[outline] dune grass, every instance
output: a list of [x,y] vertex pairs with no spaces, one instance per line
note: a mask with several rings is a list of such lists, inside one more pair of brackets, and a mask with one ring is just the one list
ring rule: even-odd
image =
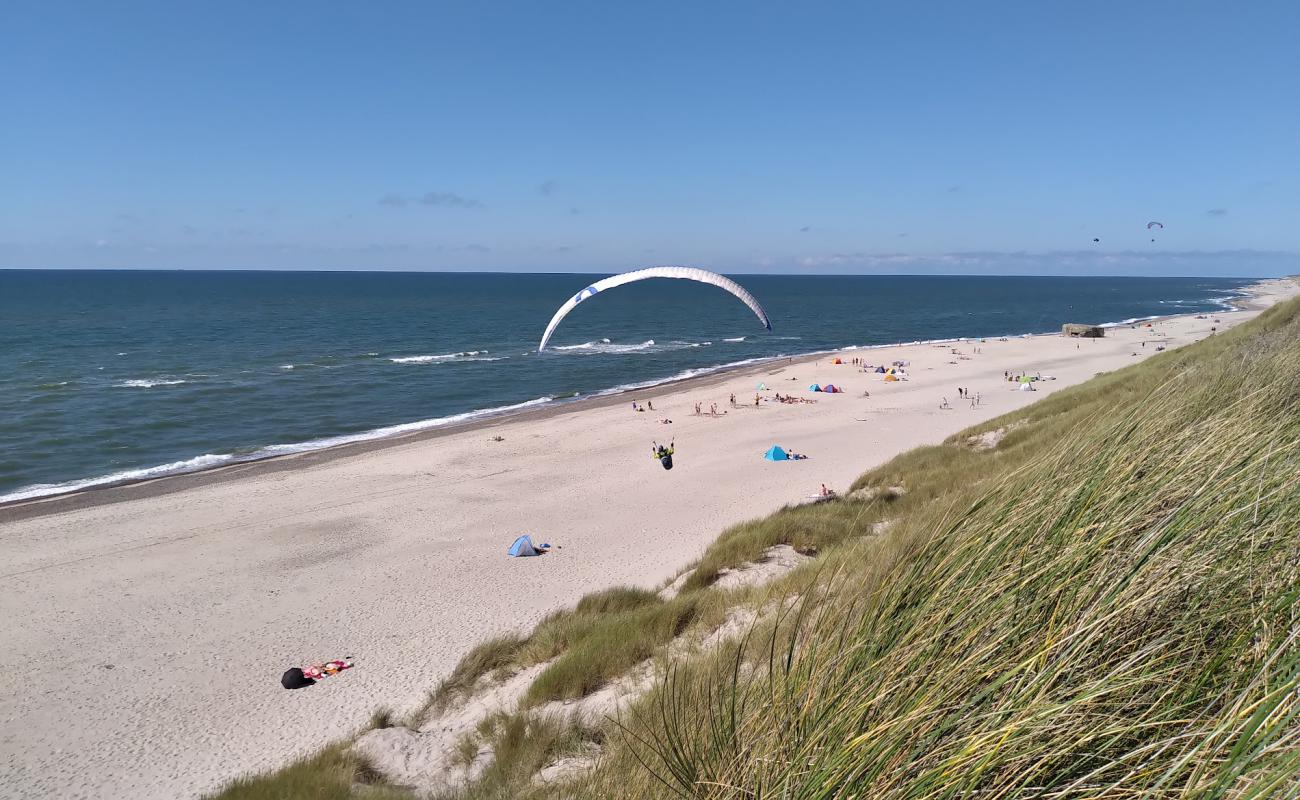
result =
[[241,777],[231,782],[216,796],[222,800],[284,800],[288,798],[312,798],[316,800],[348,800],[353,797],[356,787],[365,786],[366,797],[375,800],[397,800],[410,797],[409,793],[399,789],[385,786],[382,777],[373,772],[365,761],[349,751],[345,742],[328,747],[314,756],[300,760],[272,773]]
[[[1054,394],[1033,405],[901,456],[861,477],[843,500],[788,509],[726,530],[693,568],[675,600],[628,587],[601,592],[545,619],[529,636],[494,640],[472,650],[432,697],[424,716],[461,696],[485,675],[550,662],[529,691],[528,704],[581,697],[658,652],[684,629],[716,626],[736,598],[707,590],[721,570],[751,561],[780,542],[824,557],[777,582],[776,590],[798,595],[802,603],[778,619],[765,619],[743,640],[680,662],[616,724],[593,730],[519,713],[494,718],[480,734],[497,753],[497,764],[455,798],[597,798],[1300,797],[1293,776],[1300,773],[1300,621],[1300,303],[1292,301],[1234,330]],[[598,770],[561,788],[533,784],[536,769],[580,743],[608,735]],[[338,753],[320,756],[319,770],[349,787],[364,770]],[[974,449],[970,436],[1002,428],[1006,434],[993,450]],[[224,794],[220,797],[345,797],[296,789],[278,794]],[[298,764],[265,779],[281,781]]]

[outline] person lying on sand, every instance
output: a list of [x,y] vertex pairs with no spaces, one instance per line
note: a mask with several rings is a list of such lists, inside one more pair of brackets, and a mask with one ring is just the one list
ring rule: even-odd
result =
[[312,685],[317,681],[353,667],[354,663],[351,656],[347,656],[343,659],[331,661],[300,668],[296,667],[288,669],[282,677],[282,686],[287,689],[305,688]]

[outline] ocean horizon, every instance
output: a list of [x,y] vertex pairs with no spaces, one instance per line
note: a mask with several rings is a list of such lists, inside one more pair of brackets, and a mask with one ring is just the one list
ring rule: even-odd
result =
[[1057,332],[1065,321],[1117,325],[1166,315],[1223,311],[1253,278],[733,275],[760,300],[773,321],[766,332],[742,304],[716,288],[680,281],[653,281],[609,291],[564,319],[545,353],[537,353],[537,342],[556,307],[591,282],[591,273],[534,273],[146,270],[0,270],[0,503],[375,439],[657,385],[776,358],[902,343]]

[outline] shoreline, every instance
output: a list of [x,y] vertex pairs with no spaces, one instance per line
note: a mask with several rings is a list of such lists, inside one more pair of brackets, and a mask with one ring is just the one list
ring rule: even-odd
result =
[[[893,383],[822,355],[705,376],[634,395],[654,402],[656,413],[632,413],[622,395],[439,430],[23,505],[0,515],[0,608],[8,613],[7,653],[22,669],[0,673],[0,746],[9,774],[0,795],[87,798],[118,795],[158,800],[200,796],[239,774],[274,769],[362,728],[378,706],[400,714],[416,708],[469,650],[487,639],[519,633],[595,591],[621,585],[653,590],[669,581],[730,527],[808,498],[821,484],[839,490],[900,453],[935,443],[1091,379],[1209,336],[1217,314],[1191,315],[1108,330],[1104,338],[1080,340],[1049,334],[839,352],[868,362],[908,360],[908,380]],[[354,655],[358,668],[304,692],[285,692],[277,680],[287,666]],[[555,546],[544,559],[508,559],[509,543],[524,533]],[[672,438],[678,462],[667,472],[648,456],[651,443]],[[807,460],[771,462],[761,456],[774,445],[806,454]],[[1290,281],[1271,283],[1261,303],[1300,292]],[[1253,318],[1248,311],[1222,314],[1221,331]],[[807,392],[811,383],[837,383],[845,393],[828,395]],[[768,385],[767,402],[753,403],[755,373]],[[1028,392],[1007,375],[1040,375]],[[794,395],[800,402],[776,402],[773,393]]]
[[[727,379],[759,374],[775,365],[796,366],[835,353],[870,351],[921,345],[934,345],[1013,338],[1060,336],[1059,332],[1024,333],[1019,332],[867,345],[849,345],[833,349],[767,357],[693,370],[696,374],[668,378],[626,388],[614,387],[571,398],[537,398],[497,409],[472,410],[463,414],[483,416],[438,424],[437,417],[322,438],[367,437],[293,452],[256,456],[256,452],[272,448],[308,446],[312,441],[266,445],[245,459],[228,454],[202,454],[176,464],[208,457],[232,459],[226,462],[143,477],[106,480],[107,476],[71,480],[55,485],[49,493],[0,501],[0,523],[171,493],[253,474],[267,473],[365,454],[383,448],[493,427],[515,421],[532,421],[626,402],[631,394],[697,387],[703,389]],[[1240,287],[1236,295],[1219,300],[1222,314],[1251,310],[1271,282],[1291,279],[1260,279]],[[1213,313],[1202,311],[1092,323],[1108,329],[1135,324]],[[370,435],[385,429],[420,425],[429,422],[427,427],[384,435]],[[138,471],[160,469],[166,464],[134,468]],[[16,489],[12,495],[32,490],[33,486]],[[150,491],[133,491],[149,486]],[[59,487],[79,483],[88,485]]]

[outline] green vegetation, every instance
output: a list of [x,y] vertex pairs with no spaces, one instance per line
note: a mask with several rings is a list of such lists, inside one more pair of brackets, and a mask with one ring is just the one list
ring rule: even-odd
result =
[[233,781],[217,796],[224,800],[285,800],[289,797],[318,800],[347,800],[355,796],[357,787],[364,787],[366,797],[372,800],[393,800],[410,797],[407,793],[385,787],[382,778],[374,773],[364,761],[348,751],[346,744],[336,744],[311,757],[303,759],[275,772],[265,775],[241,777]]
[[[723,620],[731,603],[755,600],[756,590],[725,595],[709,588],[721,569],[748,562],[779,542],[822,557],[768,587],[799,601],[787,614],[770,614],[740,641],[682,660],[619,720],[592,729],[523,712],[492,717],[479,732],[498,760],[457,798],[564,798],[1099,797],[1300,797],[1300,580],[1300,302],[1291,302],[1227,333],[1091,381],[867,472],[840,501],[794,508],[728,529],[702,557],[673,601],[634,588],[605,591],[543,621],[529,637],[494,640],[471,652],[431,698],[431,710],[453,701],[485,674],[550,662],[529,690],[528,704],[588,695],[688,630],[709,631]],[[267,777],[239,782],[220,797],[346,797],[365,769],[335,749]],[[602,745],[600,767],[561,789],[533,784],[536,769],[591,742]],[[325,782],[308,792],[286,777],[313,762]],[[973,437],[993,430],[1004,434],[994,448],[976,447]],[[282,792],[249,794],[261,782]],[[458,748],[471,760],[476,746],[469,740]]]

